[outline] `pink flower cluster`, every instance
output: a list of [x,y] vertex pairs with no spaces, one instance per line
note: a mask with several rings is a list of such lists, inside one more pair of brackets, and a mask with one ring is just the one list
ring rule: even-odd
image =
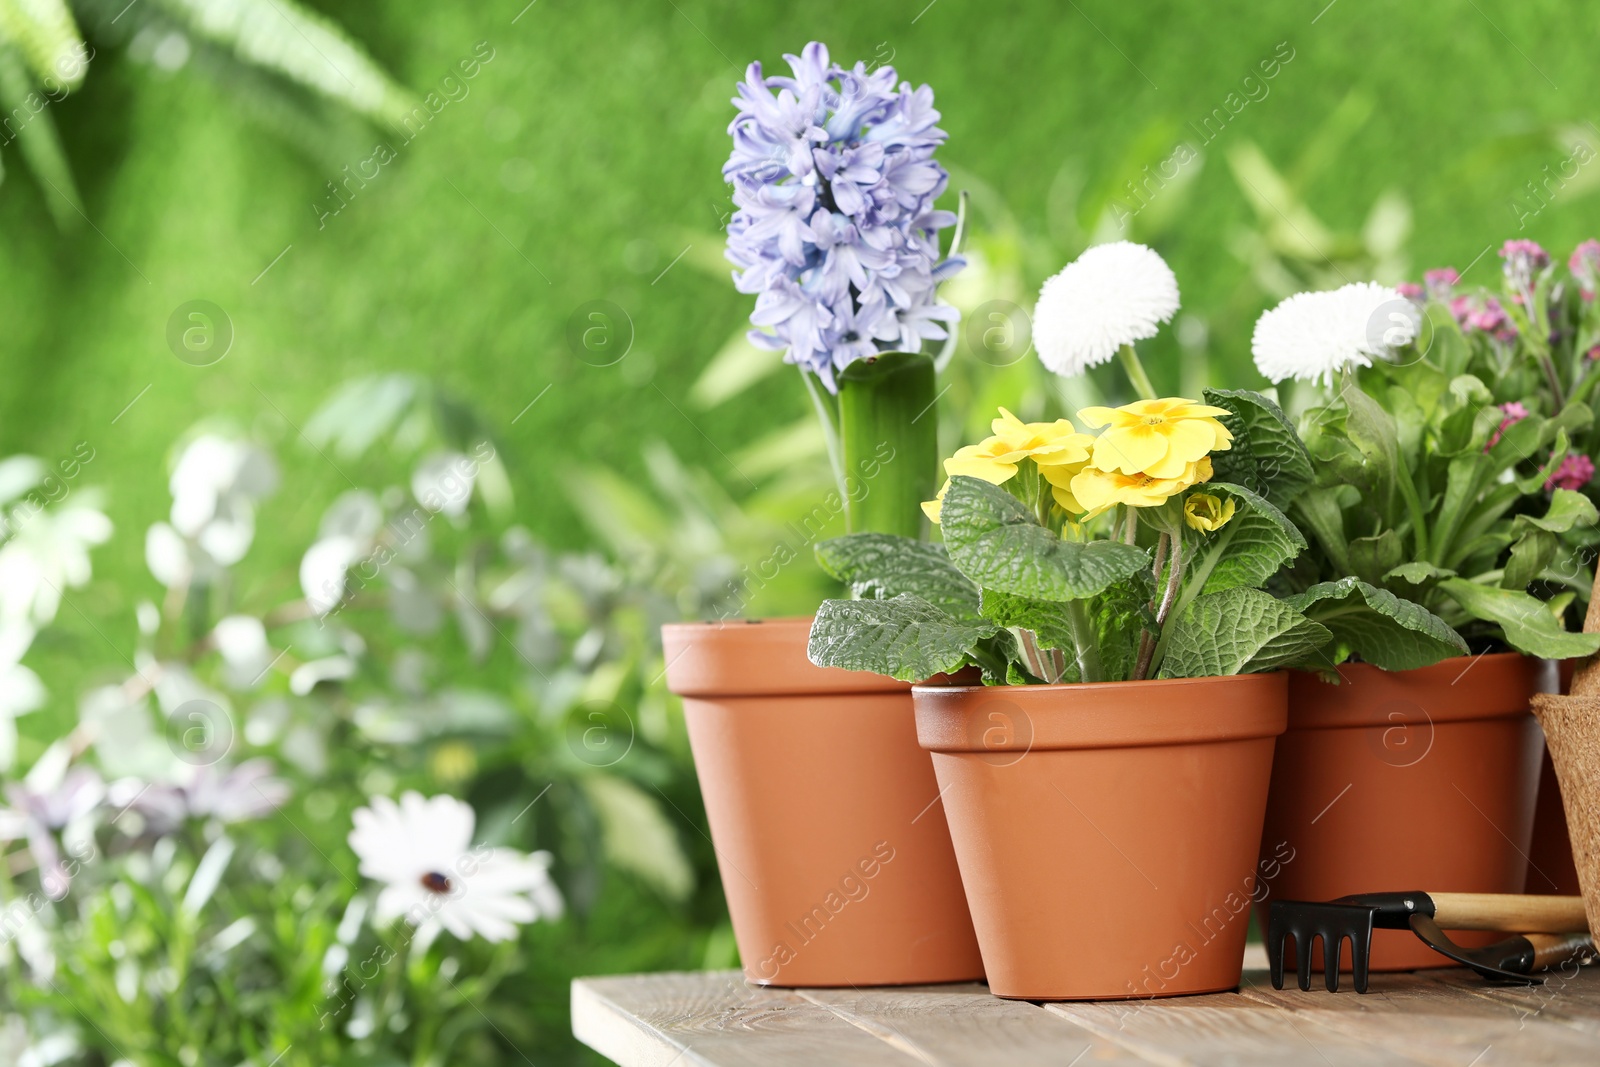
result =
[[1545,484],[1545,489],[1550,492],[1557,488],[1573,490],[1580,490],[1586,487],[1595,475],[1596,469],[1594,462],[1586,455],[1567,455],[1561,462]]
[[1511,401],[1500,405],[1503,415],[1502,421],[1485,446],[1484,451],[1489,451],[1501,438],[1504,431],[1527,417],[1530,413],[1526,407],[1521,402]]
[[1600,286],[1600,240],[1588,239],[1577,246],[1569,258],[1568,265],[1571,272],[1578,281],[1583,297],[1588,300],[1594,299]]

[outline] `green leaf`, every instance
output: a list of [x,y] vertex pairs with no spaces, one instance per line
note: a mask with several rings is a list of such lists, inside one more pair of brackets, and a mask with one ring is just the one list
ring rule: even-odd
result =
[[913,594],[961,619],[979,615],[979,588],[955,567],[943,546],[889,534],[857,533],[820,542],[815,549],[817,561],[829,575],[847,584],[853,596],[886,599],[905,593]]
[[1392,568],[1382,576],[1387,580],[1396,579],[1415,585],[1420,585],[1446,578],[1456,576],[1457,572],[1447,568],[1440,568],[1428,563],[1415,561],[1401,564]]
[[1349,543],[1350,570],[1361,579],[1374,584],[1381,582],[1383,575],[1402,563],[1405,554],[1404,545],[1399,535],[1393,530],[1385,530],[1377,536],[1357,538]]
[[1130,545],[1108,541],[1082,543],[1066,541],[1037,523],[1028,508],[1004,489],[973,477],[953,476],[941,513],[941,527],[949,556],[963,573],[982,587],[1029,598],[1060,601],[1087,598],[1149,566],[1148,552]]
[[1311,533],[1334,566],[1339,571],[1348,573],[1351,569],[1349,557],[1349,547],[1343,527],[1343,510],[1340,503],[1341,486],[1315,487],[1302,493],[1296,500],[1294,506],[1297,517]]
[[1590,655],[1600,650],[1600,633],[1572,633],[1565,630],[1560,619],[1546,603],[1522,591],[1487,586],[1459,578],[1452,578],[1440,583],[1439,588],[1452,597],[1469,616],[1498,625],[1510,647],[1526,654],[1545,658],[1562,659]]
[[691,895],[695,884],[695,870],[684,853],[677,831],[653,797],[625,779],[606,774],[584,776],[580,781],[599,818],[604,852],[608,860],[617,867],[634,873],[669,900],[680,901]]
[[1076,651],[1066,604],[1061,602],[1030,599],[986,588],[982,593],[982,615],[999,626],[1024,628],[1033,631],[1041,648]]
[[1398,433],[1392,417],[1374,400],[1361,389],[1353,377],[1346,377],[1340,392],[1347,409],[1345,432],[1349,439],[1376,468],[1383,491],[1387,492],[1397,484],[1400,475],[1398,457]]
[[1196,487],[1195,492],[1219,494],[1236,498],[1236,511],[1232,519],[1219,530],[1209,533],[1185,529],[1184,538],[1190,561],[1186,581],[1186,593],[1190,597],[1237,587],[1258,587],[1307,547],[1305,538],[1287,516],[1265,498],[1241,486],[1222,482],[1212,482]]
[[34,114],[26,102],[35,91],[21,59],[13,49],[0,42],[0,108],[10,115],[31,115],[16,132],[15,138],[29,168],[41,185],[44,200],[58,229],[69,232],[80,224],[83,217],[80,197],[55,126],[54,117],[47,108]]
[[1213,453],[1211,457],[1216,478],[1221,481],[1241,485],[1271,501],[1280,508],[1286,508],[1316,479],[1309,453],[1292,425],[1275,402],[1255,391],[1207,389],[1202,393],[1206,403],[1226,409],[1232,414],[1219,418],[1234,437],[1231,449]]
[[807,656],[815,665],[873,672],[913,683],[940,673],[951,673],[967,663],[971,649],[979,642],[994,636],[999,628],[986,620],[959,620],[917,596],[907,593],[885,600],[827,600],[821,606],[811,628]]
[[1553,560],[1559,546],[1559,538],[1554,534],[1542,529],[1530,529],[1510,545],[1509,555],[1503,569],[1500,586],[1507,589],[1524,590],[1538,577]]
[[1338,581],[1320,584],[1285,600],[1308,618],[1328,628],[1337,644],[1331,659],[1336,665],[1355,653],[1365,661],[1386,670],[1404,670],[1428,666],[1450,656],[1468,653],[1467,644],[1450,626],[1422,606],[1349,576]]
[[1333,638],[1329,629],[1307,618],[1290,605],[1254,588],[1236,588],[1199,597],[1177,617],[1160,671],[1161,677],[1209,677],[1268,671],[1288,666],[1327,666],[1316,659]]
[[0,41],[13,41],[31,69],[34,79],[53,94],[80,85],[86,69],[89,52],[70,10],[64,0],[0,0]]
[[1544,517],[1518,515],[1513,523],[1513,532],[1522,533],[1531,528],[1556,533],[1564,533],[1578,526],[1593,526],[1600,517],[1600,513],[1583,493],[1567,489],[1555,489]]
[[154,6],[201,40],[232,52],[240,61],[275,73],[388,126],[399,137],[413,136],[433,119],[434,113],[393,81],[353,38],[333,21],[293,0],[153,0]]

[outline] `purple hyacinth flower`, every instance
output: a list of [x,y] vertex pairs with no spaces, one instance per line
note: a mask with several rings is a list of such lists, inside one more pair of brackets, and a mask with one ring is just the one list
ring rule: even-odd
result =
[[831,62],[826,46],[813,41],[798,55],[785,55],[792,74],[764,76],[760,64],[751,64],[733,102],[738,112],[729,128],[734,146],[722,174],[732,186],[736,211],[729,223],[727,252],[739,291],[757,296],[750,340],[815,373],[830,391],[836,391],[836,372],[857,360],[896,349],[919,350],[924,341],[942,339],[959,314],[936,301],[936,286],[964,264],[959,257],[940,258],[938,232],[954,224],[955,216],[932,206],[948,185],[948,175],[932,156],[945,139],[930,88],[899,83],[893,67],[842,66]]

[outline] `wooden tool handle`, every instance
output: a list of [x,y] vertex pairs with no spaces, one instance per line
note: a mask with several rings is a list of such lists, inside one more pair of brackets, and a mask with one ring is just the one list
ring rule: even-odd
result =
[[1594,942],[1587,932],[1558,934],[1535,933],[1524,935],[1526,939],[1534,948],[1533,970],[1537,971],[1594,953]]
[[1434,904],[1434,919],[1440,927],[1449,930],[1481,930],[1519,932],[1561,933],[1587,931],[1588,925],[1582,897],[1467,893],[1428,893]]

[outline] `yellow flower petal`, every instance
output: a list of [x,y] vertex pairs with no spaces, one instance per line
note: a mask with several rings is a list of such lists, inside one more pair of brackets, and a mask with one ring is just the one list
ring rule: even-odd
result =
[[1143,425],[1113,427],[1104,431],[1096,441],[1092,456],[1093,464],[1104,471],[1118,471],[1127,474],[1143,473],[1166,458],[1169,448],[1166,436],[1155,427]]
[[936,494],[935,499],[921,503],[922,510],[934,524],[940,524],[943,502],[950,486],[948,478]]
[[962,447],[951,457],[943,462],[946,475],[963,475],[979,478],[996,485],[1005,483],[1017,473],[1017,465],[996,459],[985,451],[983,445]]

